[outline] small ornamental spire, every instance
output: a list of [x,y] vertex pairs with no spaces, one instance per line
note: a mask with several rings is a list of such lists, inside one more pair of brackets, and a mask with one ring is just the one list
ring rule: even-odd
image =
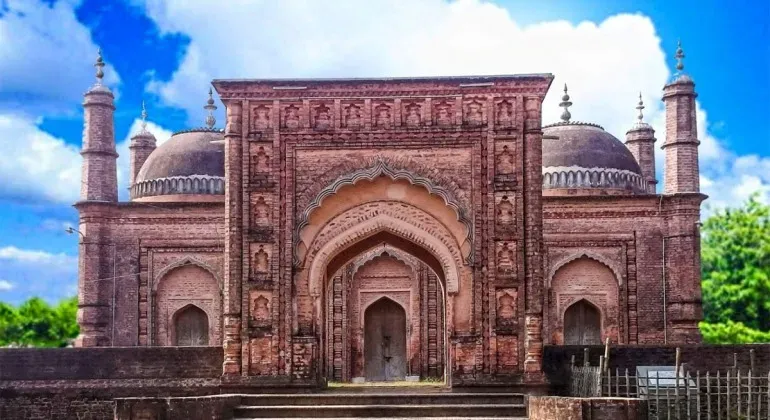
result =
[[101,50],[101,48],[98,48],[97,55],[96,63],[93,66],[97,68],[96,75],[96,84],[100,86],[101,84],[102,86],[102,80],[104,76],[103,68],[105,65],[102,55]]
[[639,94],[639,99],[638,104],[636,107],[637,111],[638,109],[638,113],[637,120],[638,118],[638,123],[643,123],[643,110],[645,107],[643,103],[641,91]]
[[207,101],[207,105],[203,107],[208,111],[208,115],[205,121],[209,129],[213,129],[214,125],[216,124],[216,120],[214,116],[214,112],[217,108],[214,101],[213,96],[213,91],[211,87],[209,90],[209,97]]
[[145,103],[146,102],[142,101],[142,109],[141,113],[142,125],[142,132],[146,132],[147,131],[146,126],[147,128],[147,117],[148,115],[146,110]]
[[564,108],[562,115],[561,113],[561,118],[565,123],[569,121],[571,117],[571,113],[570,113],[568,108],[573,104],[569,101],[570,97],[568,93],[568,88],[565,82],[564,89],[564,94],[562,97],[562,101],[559,106]]
[[685,55],[681,45],[681,40],[678,41],[678,46],[675,55],[676,60],[677,58],[677,63],[676,68],[678,72],[682,72],[684,68],[683,60],[685,57]]

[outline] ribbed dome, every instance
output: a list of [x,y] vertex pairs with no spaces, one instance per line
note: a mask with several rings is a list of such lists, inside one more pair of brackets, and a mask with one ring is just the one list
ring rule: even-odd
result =
[[634,157],[622,142],[596,124],[566,121],[544,127],[543,158],[544,189],[568,188],[573,189],[589,188],[624,190],[634,192],[644,192],[640,168]]
[[176,133],[166,142],[152,152],[140,169],[131,192],[131,198],[137,198],[162,195],[193,194],[224,194],[224,144],[211,142],[223,140],[223,133],[219,130],[201,128]]

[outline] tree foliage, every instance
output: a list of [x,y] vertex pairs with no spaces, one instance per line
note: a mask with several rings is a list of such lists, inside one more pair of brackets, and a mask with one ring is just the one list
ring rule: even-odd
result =
[[76,337],[79,331],[76,320],[77,298],[69,298],[61,301],[55,306],[50,305],[40,298],[33,297],[16,307],[9,304],[0,302],[0,347],[8,346],[57,347],[63,347]]
[[720,210],[706,220],[702,229],[702,285],[705,320],[700,326],[706,342],[717,343],[770,342],[770,206],[760,203],[757,195],[753,195],[740,207]]

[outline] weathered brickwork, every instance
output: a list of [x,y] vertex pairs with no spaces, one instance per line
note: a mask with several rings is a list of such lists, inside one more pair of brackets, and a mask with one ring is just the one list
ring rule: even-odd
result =
[[[404,368],[390,366],[407,376],[444,379],[451,385],[543,384],[543,345],[564,343],[566,335],[626,344],[698,342],[697,321],[701,319],[698,222],[701,196],[692,180],[698,166],[679,164],[697,155],[691,84],[677,82],[665,90],[667,113],[676,114],[667,126],[666,195],[655,195],[653,132],[638,125],[628,133],[624,167],[605,170],[638,180],[631,190],[586,178],[577,184],[566,168],[564,182],[544,193],[545,154],[541,104],[553,77],[547,74],[518,76],[355,80],[216,80],[213,84],[226,108],[225,129],[189,129],[156,148],[154,139],[138,136],[131,141],[131,180],[147,187],[129,203],[117,203],[111,94],[102,86],[87,93],[80,231],[79,346],[135,346],[222,345],[222,383],[232,386],[318,385],[327,380],[351,381],[367,376],[367,356],[391,358],[389,343],[405,343]],[[365,316],[369,308],[396,308],[405,314],[404,329],[392,329],[399,337],[374,336]],[[590,133],[605,142],[619,142],[597,126],[566,123],[564,133]],[[150,162],[179,162],[183,164],[147,168]],[[151,172],[157,179],[136,179]]]

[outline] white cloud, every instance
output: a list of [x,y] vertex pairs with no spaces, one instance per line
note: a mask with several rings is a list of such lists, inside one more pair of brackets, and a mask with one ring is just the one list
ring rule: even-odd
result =
[[[69,205],[79,200],[81,177],[81,158],[79,148],[43,131],[31,120],[23,116],[13,116],[0,113],[0,150],[4,150],[4,157],[0,161],[0,179],[5,180],[0,185],[0,197],[19,201],[50,202]],[[141,120],[135,120],[126,138],[116,145],[119,154],[118,163],[118,183],[121,199],[127,199],[127,184],[129,164],[129,139],[141,129]],[[146,128],[156,136],[159,145],[170,137],[171,132],[149,121]]]
[[3,260],[22,263],[64,265],[77,264],[77,258],[63,253],[57,254],[53,254],[45,251],[20,249],[13,246],[7,246],[0,249],[0,260]]
[[[8,292],[1,300],[13,303],[18,303],[32,296],[39,296],[49,300],[54,301],[73,294],[73,287],[77,283],[78,257],[62,253],[51,253],[43,250],[27,249],[22,249],[12,246],[0,247],[0,280],[0,289]],[[7,283],[10,287],[4,287],[3,282]]]
[[3,152],[3,157],[0,161],[0,179],[4,179],[0,186],[0,197],[14,199],[20,201],[47,201],[68,204],[74,203],[79,196],[81,172],[81,158],[78,148],[41,130],[33,121],[23,116],[0,113],[0,148]]
[[[586,21],[575,25],[564,20],[525,25],[517,24],[515,13],[489,2],[478,0],[441,1],[429,0],[419,2],[390,0],[317,2],[308,1],[254,2],[225,2],[216,7],[184,0],[135,0],[156,23],[162,33],[180,33],[190,37],[191,41],[177,70],[169,81],[153,81],[146,87],[168,104],[187,109],[193,124],[203,119],[201,104],[206,85],[215,78],[400,76],[552,72],[556,78],[544,105],[544,122],[556,122],[561,110],[557,107],[564,82],[570,86],[573,119],[599,123],[622,140],[634,117],[637,95],[641,91],[646,105],[645,116],[656,129],[659,147],[665,138],[661,91],[670,76],[667,58],[671,61],[675,45],[662,46],[652,20],[640,14],[618,14],[598,23]],[[710,133],[706,111],[698,104],[698,119],[702,173],[710,184],[703,190],[712,196],[712,203],[730,203],[734,196],[743,196],[751,188],[768,189],[768,181],[760,176],[743,177],[734,155]],[[658,173],[662,182],[662,153],[658,150]],[[227,32],[209,22],[228,22]]]
[[9,291],[13,289],[14,288],[14,284],[6,280],[4,280],[0,279],[0,291]]
[[[74,13],[79,1],[57,1],[51,7],[46,2],[35,0],[9,0],[3,4],[7,9],[0,18],[0,74],[2,78],[0,85],[0,106],[5,109],[36,116],[42,113],[71,113],[82,100],[82,94],[94,81],[95,70],[92,66],[95,61],[97,46],[92,42],[90,30],[78,21]],[[105,70],[105,83],[114,87],[119,81],[119,76],[109,64]]]

